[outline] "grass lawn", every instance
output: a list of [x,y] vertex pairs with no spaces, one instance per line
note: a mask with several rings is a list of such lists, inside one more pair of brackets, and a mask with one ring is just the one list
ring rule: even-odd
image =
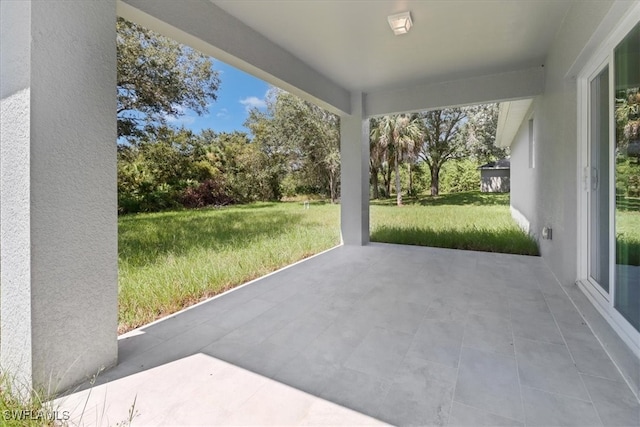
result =
[[616,210],[616,229],[617,251],[616,255],[618,264],[624,264],[640,266],[640,210]]
[[129,215],[119,217],[119,333],[135,328],[279,268],[339,244],[339,206],[314,201],[308,210],[303,208],[301,203],[260,203],[226,208]]
[[[339,244],[339,206],[317,201],[311,203],[310,209],[304,209],[299,202],[277,203],[260,203],[216,209],[178,211],[150,214],[127,215],[119,218],[119,333],[125,332],[284,266]],[[433,198],[408,199],[403,207],[394,207],[394,200],[373,201],[371,208],[372,241],[524,254],[537,254],[537,245],[515,225],[509,214],[508,195],[496,194],[482,194],[478,192],[449,195]]]
[[494,252],[510,253],[528,255],[539,255],[537,243],[519,228],[511,217],[509,207],[509,194],[470,192],[431,197],[408,198],[403,201],[404,205],[399,208],[395,205],[395,200],[372,201],[371,214],[371,241]]

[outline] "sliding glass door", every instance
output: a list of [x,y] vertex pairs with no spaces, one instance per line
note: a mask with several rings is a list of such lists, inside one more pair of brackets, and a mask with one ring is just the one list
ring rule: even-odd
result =
[[615,244],[616,251],[615,262],[615,281],[614,306],[636,330],[640,330],[640,23],[623,40],[614,50],[615,140]]
[[586,251],[583,256],[587,280],[596,292],[591,294],[626,332],[629,337],[637,337],[640,330],[640,23],[636,23],[627,33],[620,36],[618,43],[612,44],[609,53],[603,56],[584,81],[585,123],[582,127],[586,133],[586,150],[583,154],[585,200],[583,205],[586,221],[582,232],[586,243]]

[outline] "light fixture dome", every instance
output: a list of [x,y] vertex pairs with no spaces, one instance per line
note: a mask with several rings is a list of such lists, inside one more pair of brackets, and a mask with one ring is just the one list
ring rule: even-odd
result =
[[388,22],[395,35],[399,35],[408,33],[412,26],[412,21],[410,11],[405,12],[388,16]]

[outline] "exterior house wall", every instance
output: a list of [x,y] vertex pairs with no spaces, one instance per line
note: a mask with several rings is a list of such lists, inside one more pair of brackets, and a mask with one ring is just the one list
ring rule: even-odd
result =
[[511,145],[510,156],[511,167],[510,171],[511,175],[510,206],[512,216],[522,229],[529,233],[536,238],[538,234],[539,226],[535,221],[536,217],[536,207],[535,203],[536,189],[537,185],[535,163],[533,169],[530,165],[530,154],[529,143],[530,133],[528,120],[524,120],[519,129]]
[[[565,18],[564,23],[556,38],[545,63],[545,92],[535,99],[533,107],[533,131],[535,143],[535,168],[525,172],[527,154],[527,120],[523,123],[514,142],[511,155],[512,169],[519,175],[512,175],[512,205],[530,224],[530,233],[536,236],[541,234],[542,226],[553,228],[552,240],[539,239],[539,245],[542,256],[573,302],[616,364],[636,395],[640,395],[640,362],[633,352],[614,331],[577,286],[579,249],[578,244],[578,180],[582,173],[578,169],[578,102],[576,74],[581,71],[587,57],[603,42],[615,25],[612,16],[618,14],[616,21],[621,18],[620,10],[632,6],[631,2],[580,2],[574,4]],[[546,297],[552,299],[566,297],[560,294]]]
[[543,226],[553,227],[553,240],[540,240],[540,252],[556,276],[563,285],[572,284],[576,281],[577,261],[577,118],[577,84],[574,76],[567,74],[608,12],[613,2],[591,2],[587,4],[575,3],[569,11],[547,57],[544,94],[537,98],[534,104],[534,135],[536,135],[536,166],[533,180],[535,213],[531,219],[536,226],[534,233],[540,233]]

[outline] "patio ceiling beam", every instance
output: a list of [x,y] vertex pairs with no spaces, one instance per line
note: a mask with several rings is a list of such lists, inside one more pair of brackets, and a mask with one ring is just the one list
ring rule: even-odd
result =
[[519,99],[535,97],[544,91],[544,67],[536,67],[522,70],[442,82],[418,85],[396,89],[371,92],[367,94],[365,108],[367,115],[373,116],[412,111],[425,110]]
[[209,1],[141,0],[123,0],[118,2],[118,14],[126,18],[209,55],[316,104],[336,114],[350,114],[351,101],[349,92],[308,65],[292,54]]

